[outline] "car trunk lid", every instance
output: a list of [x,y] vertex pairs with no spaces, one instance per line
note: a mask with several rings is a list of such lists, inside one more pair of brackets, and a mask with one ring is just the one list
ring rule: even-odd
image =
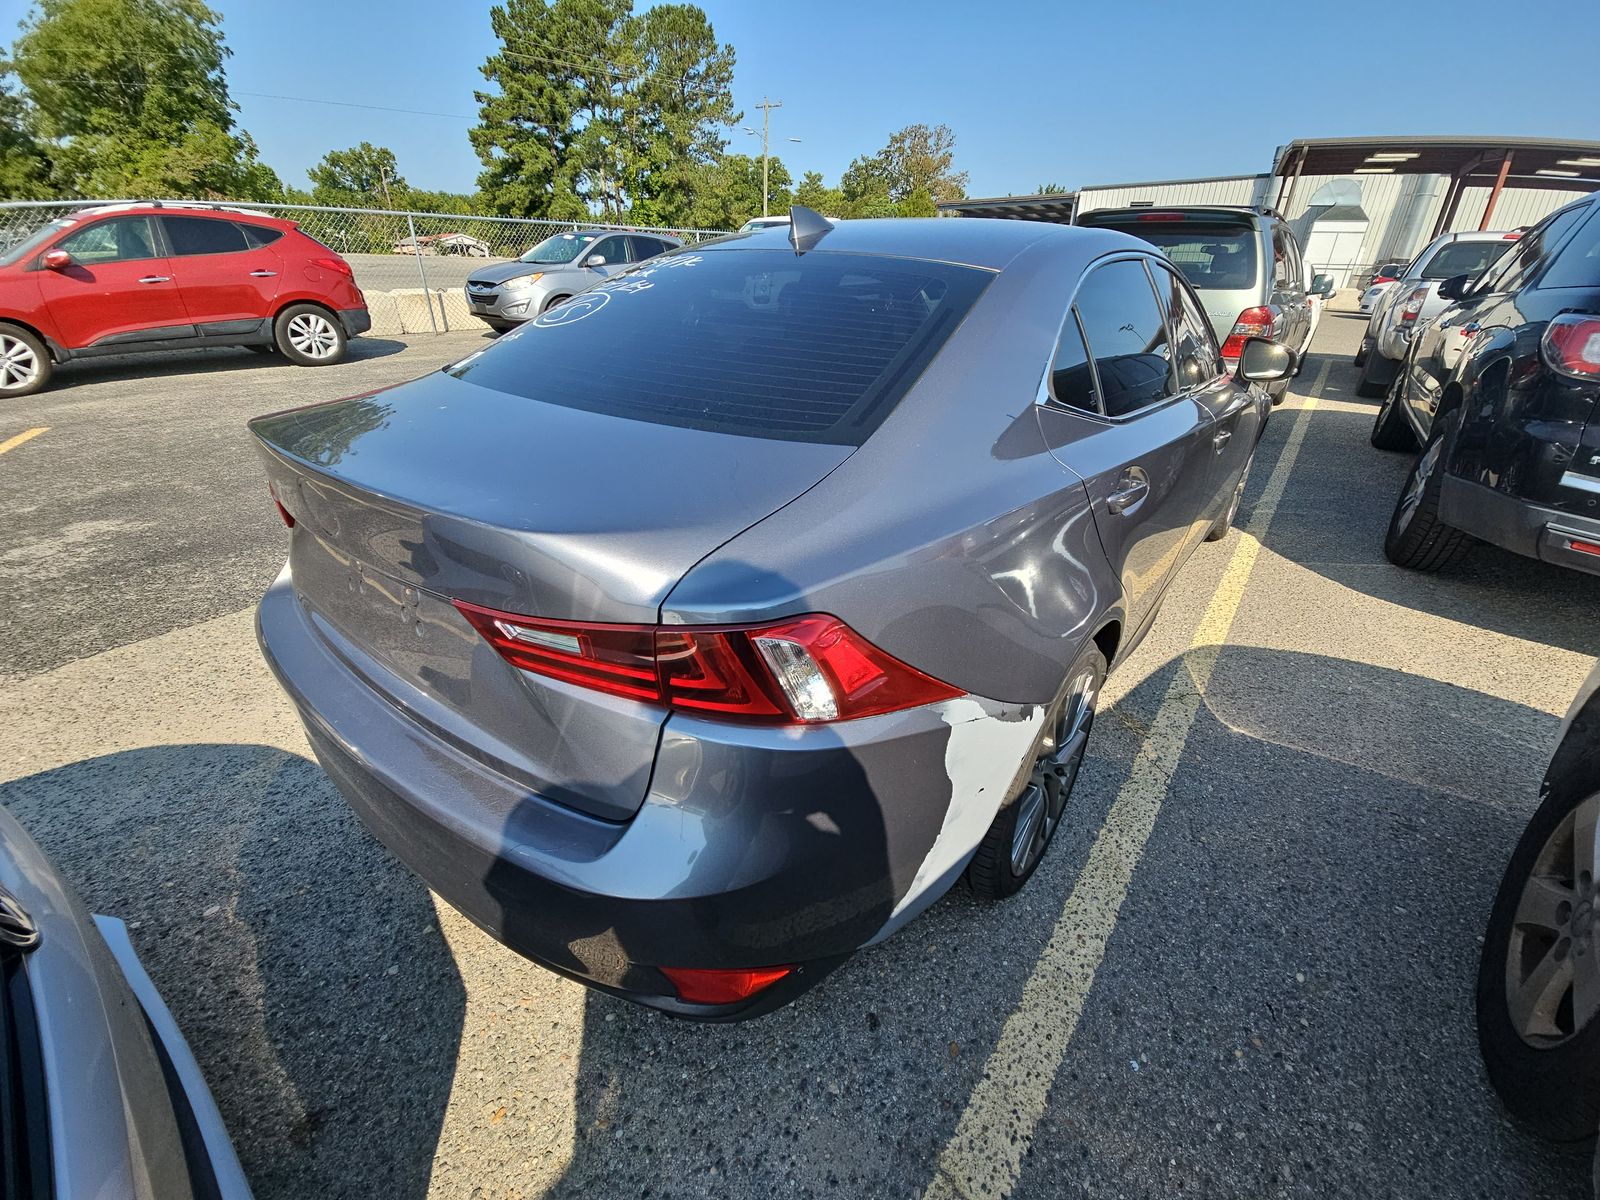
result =
[[699,559],[808,489],[848,456],[849,446],[769,440],[643,422],[520,398],[438,373],[399,388],[261,418],[250,423],[264,450],[274,495],[295,520],[290,553],[296,593],[325,639],[367,683],[440,736],[536,792],[608,819],[626,819],[643,800],[665,709],[518,672],[502,659],[450,604],[455,599],[511,613],[594,623],[654,623],[666,593]]

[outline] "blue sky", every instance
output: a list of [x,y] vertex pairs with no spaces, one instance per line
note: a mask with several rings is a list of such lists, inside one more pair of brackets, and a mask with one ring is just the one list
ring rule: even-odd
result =
[[[749,124],[763,93],[784,101],[772,120],[781,153],[794,174],[816,168],[833,183],[853,156],[880,148],[892,131],[910,122],[949,123],[974,196],[1029,191],[1041,183],[1087,184],[1268,170],[1274,146],[1296,137],[1455,132],[1600,138],[1600,71],[1595,70],[1595,39],[1571,3],[1409,5],[1360,3],[1259,5],[1150,3],[863,3],[702,0],[721,40],[736,48],[735,96]],[[215,0],[233,56],[227,69],[244,124],[285,181],[305,187],[304,170],[326,151],[368,140],[394,149],[403,175],[416,186],[471,191],[479,165],[467,142],[479,65],[493,46],[486,4],[471,0]],[[451,114],[418,116],[267,98],[251,93],[318,98]],[[0,0],[0,31],[6,38],[29,6],[19,0]],[[749,152],[760,140],[733,132],[733,149]],[[1379,68],[1400,63],[1399,79]]]

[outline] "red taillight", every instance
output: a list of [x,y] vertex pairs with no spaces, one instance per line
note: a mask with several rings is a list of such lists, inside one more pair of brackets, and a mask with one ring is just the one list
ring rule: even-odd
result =
[[1141,222],[1178,222],[1186,219],[1183,213],[1143,213],[1138,216],[1137,220]]
[[721,1004],[732,1003],[747,999],[792,973],[793,966],[747,969],[719,969],[659,968],[675,988],[680,999],[688,1003]]
[[1600,556],[1600,544],[1593,543],[1579,540],[1571,540],[1569,543],[1571,549],[1578,552],[1595,556]]
[[785,724],[849,720],[919,706],[963,694],[958,690],[911,667],[867,641],[834,616],[811,614],[751,627],[705,627],[595,624],[525,617],[457,601],[454,606],[507,661],[522,670],[613,694],[702,714],[746,721]]
[[1429,293],[1428,286],[1416,287],[1407,298],[1399,311],[1399,320],[1404,323],[1414,323],[1418,318],[1421,308]]
[[343,259],[336,256],[323,256],[309,260],[309,265],[336,272],[347,277],[353,278],[353,269]]
[[1236,364],[1242,352],[1245,341],[1250,337],[1272,338],[1275,329],[1271,309],[1262,305],[1246,309],[1240,314],[1225,341],[1221,351],[1223,358],[1231,364]]
[[1383,275],[1379,275],[1373,279],[1372,284],[1377,285],[1393,282],[1397,277]]
[[287,527],[292,528],[297,524],[294,517],[287,509],[279,498],[274,484],[269,484],[269,490],[276,508],[281,518]]
[[1600,379],[1600,318],[1569,313],[1558,316],[1551,320],[1542,338],[1542,349],[1546,360],[1552,368],[1566,375],[1587,380]]

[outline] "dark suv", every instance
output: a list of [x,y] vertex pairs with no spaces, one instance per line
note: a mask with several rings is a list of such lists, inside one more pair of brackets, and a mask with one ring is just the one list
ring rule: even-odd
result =
[[1557,210],[1528,233],[1475,283],[1465,275],[1444,281],[1439,293],[1455,303],[1416,339],[1376,418],[1371,442],[1381,449],[1422,449],[1397,502],[1384,547],[1390,560],[1402,566],[1431,571],[1454,562],[1479,538],[1528,556],[1600,575],[1600,269],[1600,194]]

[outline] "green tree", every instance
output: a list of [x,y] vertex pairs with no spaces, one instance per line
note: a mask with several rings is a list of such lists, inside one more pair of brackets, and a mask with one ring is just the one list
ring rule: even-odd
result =
[[938,209],[935,202],[926,190],[919,188],[896,205],[897,216],[906,217],[938,217]]
[[224,71],[227,55],[218,15],[200,0],[37,0],[12,51],[14,70],[26,90],[29,129],[49,163],[49,187],[57,194],[93,196],[122,195],[254,199],[275,199],[283,192],[277,176],[260,161],[255,141],[236,127]]
[[9,71],[9,64],[0,59],[0,199],[50,199],[49,164],[41,148],[31,132],[31,115],[25,100],[9,86],[6,76]]
[[313,202],[322,205],[353,207],[410,207],[409,188],[398,172],[396,158],[392,150],[363,141],[358,146],[329,152],[306,173],[312,184]]
[[968,174],[953,170],[955,136],[947,125],[928,126],[916,123],[897,131],[881,153],[892,199],[903,202],[920,190],[936,202],[957,200],[964,197]]
[[1039,185],[1035,190],[1034,195],[1047,195],[1068,193],[1071,189],[1064,185],[1052,183],[1045,183]]
[[483,66],[484,77],[498,90],[478,93],[481,120],[470,135],[484,168],[478,183],[486,202],[497,212],[575,220],[646,213],[675,222],[687,216],[703,174],[727,145],[721,131],[739,117],[732,104],[733,49],[718,44],[706,14],[691,4],[662,4],[634,17],[631,0],[507,0],[491,10],[491,24],[502,46]]
[[821,172],[811,171],[805,173],[794,190],[793,203],[805,206],[826,216],[839,216],[844,214],[846,206],[843,194],[840,189],[826,186]]
[[[762,212],[762,166],[760,158],[730,153],[698,169],[693,183],[693,202],[684,223],[698,228],[721,229],[735,228]],[[768,165],[769,187],[769,211],[785,212],[793,200],[789,188],[791,176],[779,158],[771,157]]]

